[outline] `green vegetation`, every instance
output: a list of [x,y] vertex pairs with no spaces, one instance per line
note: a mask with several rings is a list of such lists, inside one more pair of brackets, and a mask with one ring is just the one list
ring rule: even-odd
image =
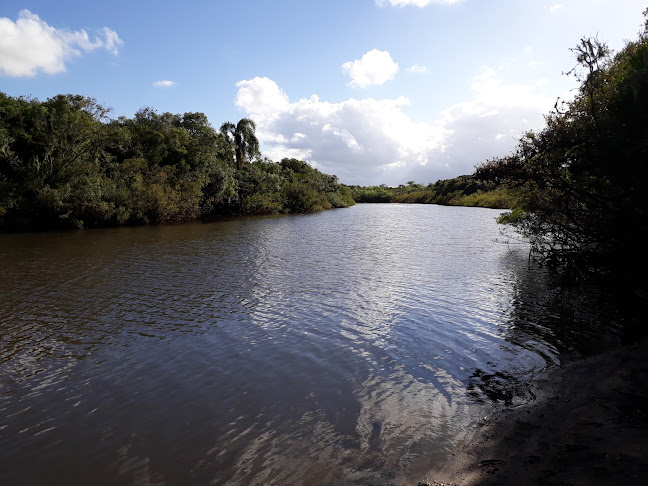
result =
[[405,185],[394,188],[383,185],[363,187],[359,186],[350,186],[355,202],[372,203],[382,202],[432,204],[510,209],[515,205],[517,200],[515,191],[493,181],[483,181],[472,175],[464,175],[451,179],[441,180],[426,186],[410,181]]
[[531,240],[535,256],[577,277],[596,271],[615,269],[633,285],[644,286],[646,266],[645,233],[648,221],[648,28],[635,41],[629,43],[613,57],[607,46],[595,38],[583,39],[574,50],[578,64],[571,73],[580,81],[580,89],[572,101],[558,104],[546,118],[546,126],[538,132],[527,132],[512,155],[486,162],[477,168],[475,177],[516,189],[519,195],[517,202],[500,220]]
[[138,111],[133,118],[108,119],[109,111],[92,99],[75,95],[60,95],[43,102],[29,98],[8,96],[0,91],[0,230],[19,230],[90,227],[129,224],[155,224],[193,220],[223,214],[262,214],[311,211],[353,205],[350,189],[338,183],[336,176],[324,174],[301,161],[286,158],[278,164],[260,157],[253,121],[244,118],[238,124],[224,123],[220,132],[214,130],[203,113],[159,114],[149,108]]
[[242,170],[246,161],[248,154],[253,156],[258,154],[259,150],[259,142],[255,135],[256,125],[250,118],[243,118],[235,125],[229,121],[222,124],[220,131],[234,150],[236,158],[236,169]]

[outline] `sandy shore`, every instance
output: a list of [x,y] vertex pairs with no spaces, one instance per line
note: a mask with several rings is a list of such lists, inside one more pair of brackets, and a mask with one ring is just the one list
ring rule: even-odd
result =
[[532,384],[537,399],[521,407],[499,409],[466,435],[454,454],[440,469],[430,472],[421,485],[574,485],[631,485],[648,484],[648,339],[637,344],[613,350],[600,355],[553,369],[543,374],[538,381]]

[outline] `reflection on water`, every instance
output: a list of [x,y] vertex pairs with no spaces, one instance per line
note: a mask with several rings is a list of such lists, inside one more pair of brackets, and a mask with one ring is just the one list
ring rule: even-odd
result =
[[409,205],[359,205],[352,208],[309,215],[237,219],[207,224],[112,229],[61,233],[0,236],[0,464],[0,484],[228,484],[400,484],[416,481],[430,466],[444,459],[478,409],[474,395],[488,395],[483,376],[511,377],[522,381],[550,363],[559,363],[564,352],[579,353],[578,343],[598,343],[602,334],[614,342],[618,319],[612,314],[601,316],[591,302],[606,303],[595,289],[558,292],[547,285],[547,275],[527,261],[525,249],[513,250],[497,240],[496,210]]

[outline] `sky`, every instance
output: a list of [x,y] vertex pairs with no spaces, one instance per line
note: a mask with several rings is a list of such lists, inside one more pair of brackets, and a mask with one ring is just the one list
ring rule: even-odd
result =
[[2,0],[0,7],[0,91],[12,96],[30,96],[43,101],[58,94],[72,93],[91,97],[112,110],[111,117],[130,116],[147,106],[161,113],[204,112],[216,130],[224,122],[249,117],[255,121],[263,155],[276,162],[287,156],[301,159],[347,184],[396,186],[412,180],[423,184],[472,173],[476,165],[511,152],[524,131],[541,129],[556,100],[572,98],[579,83],[565,74],[577,64],[571,49],[583,37],[596,35],[616,51],[638,36],[648,2],[641,0],[248,0],[226,1],[117,0],[105,1],[42,0],[26,1]]

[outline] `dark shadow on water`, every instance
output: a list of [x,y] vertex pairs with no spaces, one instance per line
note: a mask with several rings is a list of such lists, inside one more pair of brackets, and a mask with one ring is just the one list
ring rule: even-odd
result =
[[476,367],[466,382],[469,397],[487,407],[489,416],[480,422],[473,437],[463,449],[459,473],[469,470],[478,477],[471,484],[489,485],[514,484],[564,485],[571,484],[638,484],[648,470],[648,464],[643,453],[648,417],[645,411],[648,404],[645,354],[646,344],[646,300],[640,290],[632,288],[619,278],[602,277],[568,285],[537,264],[520,262],[516,267],[513,307],[504,332],[507,343],[542,355],[550,372],[537,381],[535,373],[518,374],[506,371],[485,371]]
[[646,302],[639,292],[624,285],[622,279],[609,276],[595,276],[588,280],[575,283],[569,283],[543,266],[526,258],[520,253],[512,253],[507,256],[507,266],[514,269],[515,277],[511,312],[508,320],[502,327],[505,341],[513,346],[541,356],[546,363],[544,369],[532,370],[522,375],[504,370],[484,370],[476,367],[466,382],[469,396],[479,403],[497,403],[510,408],[536,400],[530,387],[536,372],[582,358],[593,356],[622,345],[635,342],[646,335]]

